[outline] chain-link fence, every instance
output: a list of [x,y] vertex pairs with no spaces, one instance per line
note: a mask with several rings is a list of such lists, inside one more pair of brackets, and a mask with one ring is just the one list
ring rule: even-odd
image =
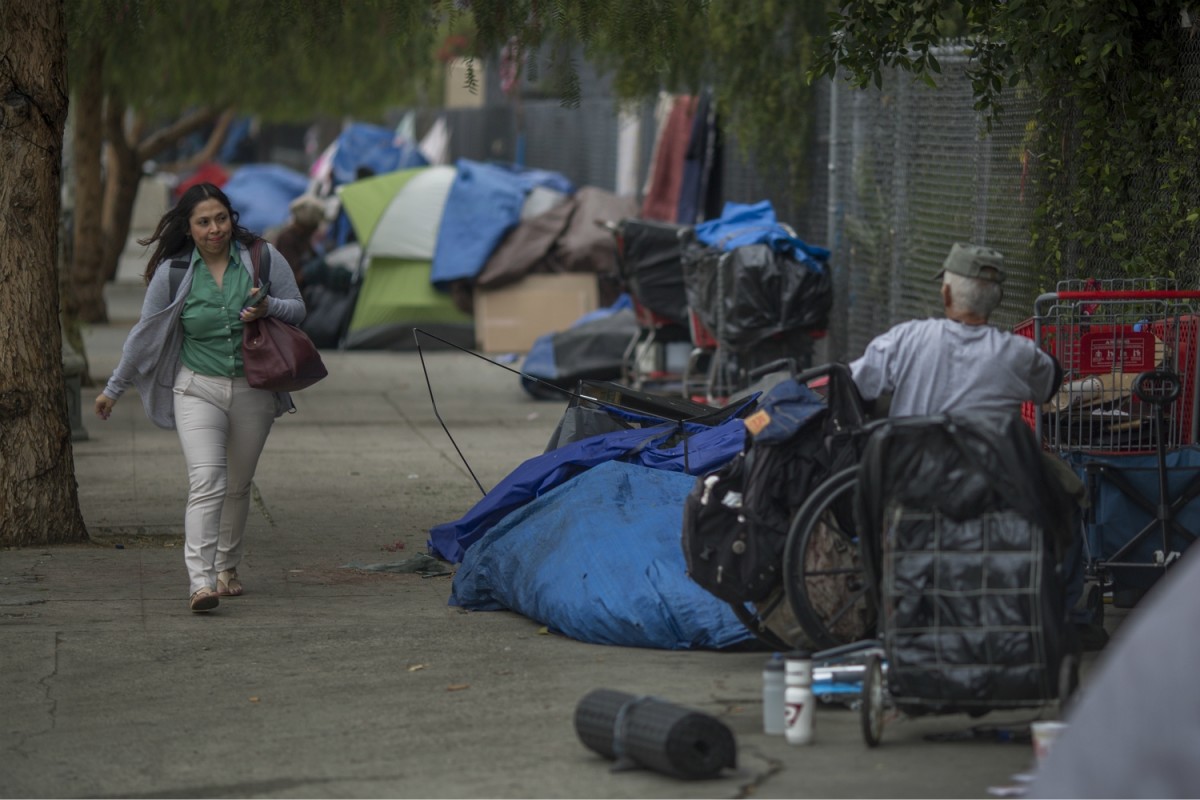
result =
[[1008,275],[1004,302],[992,321],[1007,327],[1030,315],[1040,287],[1030,253],[1031,219],[1037,199],[1030,157],[1025,145],[1026,131],[1035,111],[1032,102],[1020,96],[1006,98],[1007,109],[987,135],[981,115],[973,109],[972,89],[965,73],[966,57],[957,51],[937,53],[943,68],[936,90],[904,74],[887,76],[882,90],[853,90],[844,82],[831,83],[829,148],[832,177],[828,188],[836,298],[840,308],[832,333],[835,356],[854,357],[873,337],[899,321],[940,313],[938,286],[931,280],[954,241],[985,243],[1005,253]]
[[[987,132],[983,116],[974,110],[971,85],[964,71],[968,61],[961,48],[946,48],[936,54],[943,68],[934,89],[900,71],[886,73],[882,89],[855,90],[842,80],[818,83],[813,104],[815,134],[808,171],[808,189],[802,198],[793,198],[771,179],[782,171],[744,157],[735,141],[726,142],[722,181],[724,199],[740,203],[771,199],[781,220],[790,223],[804,240],[831,249],[836,305],[826,356],[836,359],[854,359],[874,336],[898,322],[940,313],[939,290],[931,278],[955,241],[986,244],[1004,252],[1008,271],[1004,301],[992,322],[1008,328],[1031,316],[1036,295],[1054,288],[1052,280],[1041,276],[1031,248],[1034,212],[1041,199],[1038,178],[1037,107],[1031,95],[1014,90],[1003,96],[1004,112]],[[577,184],[613,190],[617,181],[618,121],[613,99],[586,99],[578,108],[564,108],[555,100],[528,101],[518,111],[515,106],[448,111],[454,156],[478,159],[515,159],[518,154],[517,119],[524,134],[524,164],[560,172]],[[1122,268],[1100,245],[1067,253],[1066,277],[1119,278]],[[653,106],[640,106],[641,130],[638,174],[644,182],[653,148]],[[1200,43],[1192,43],[1182,75],[1188,97],[1200,99]],[[1200,281],[1200,266],[1185,268],[1179,284],[1191,287]],[[1153,170],[1147,171],[1145,192],[1156,186]],[[1200,265],[1200,253],[1192,251],[1185,264]]]

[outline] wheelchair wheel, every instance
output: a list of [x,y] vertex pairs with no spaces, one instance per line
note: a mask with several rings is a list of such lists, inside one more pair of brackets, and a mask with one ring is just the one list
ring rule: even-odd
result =
[[881,656],[873,654],[867,658],[864,667],[860,711],[861,727],[865,743],[870,747],[875,747],[881,742],[884,724],[884,681]]
[[768,627],[767,620],[775,609],[783,600],[783,594],[777,589],[765,602],[753,605],[737,603],[729,603],[738,619],[752,632],[758,641],[775,652],[784,652],[794,649],[794,645],[787,642]]
[[853,504],[857,481],[857,467],[851,467],[837,473],[818,486],[793,517],[785,547],[784,560],[784,580],[788,601],[799,623],[817,648],[831,648],[869,638],[873,631],[875,616],[859,548],[853,517]]

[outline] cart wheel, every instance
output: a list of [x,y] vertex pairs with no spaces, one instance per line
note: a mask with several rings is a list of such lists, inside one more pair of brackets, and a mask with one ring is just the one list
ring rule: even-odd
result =
[[1059,719],[1064,717],[1066,709],[1070,706],[1079,685],[1080,657],[1074,653],[1066,653],[1060,660],[1058,680],[1058,693]]
[[784,581],[788,600],[799,623],[818,649],[831,648],[868,638],[873,631],[875,616],[853,522],[853,504],[857,481],[857,467],[850,467],[832,476],[818,486],[793,517],[784,552]]
[[881,657],[875,653],[866,658],[863,675],[861,702],[860,706],[861,724],[864,740],[869,747],[875,747],[881,742],[884,723],[884,682]]
[[1104,607],[1102,586],[1099,583],[1093,582],[1086,588],[1084,603],[1087,610],[1090,616],[1090,622],[1097,625],[1103,625],[1105,608]]

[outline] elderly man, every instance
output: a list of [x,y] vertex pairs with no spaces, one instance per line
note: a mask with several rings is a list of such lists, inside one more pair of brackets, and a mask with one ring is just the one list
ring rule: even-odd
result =
[[1032,340],[1000,330],[988,324],[989,317],[1001,302],[1005,277],[1002,253],[988,247],[955,243],[934,279],[940,279],[945,318],[905,321],[871,341],[863,356],[849,365],[862,396],[870,402],[890,393],[889,416],[931,415],[953,410],[1000,410],[1018,413],[1022,402],[1042,403],[1053,397],[1061,385],[1062,371],[1055,358],[1038,348]]
[[[861,357],[849,365],[862,397],[871,404],[890,395],[888,417],[930,415],[953,411],[987,410],[1018,413],[1023,402],[1042,404],[1057,394],[1063,377],[1059,362],[1028,339],[988,325],[989,317],[1003,299],[1004,259],[999,251],[983,246],[955,243],[934,279],[940,279],[945,318],[902,322],[874,339]],[[1082,596],[1084,580],[1082,536],[1074,535],[1065,558],[1068,608],[1077,604]],[[1046,465],[1065,493],[1082,506],[1087,502],[1085,486],[1063,461],[1047,454]],[[1108,639],[1102,627],[1093,623],[1087,609],[1076,609],[1071,615],[1085,649],[1099,649]]]

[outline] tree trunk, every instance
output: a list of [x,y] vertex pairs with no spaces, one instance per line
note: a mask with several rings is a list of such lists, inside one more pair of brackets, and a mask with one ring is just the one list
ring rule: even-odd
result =
[[[129,126],[124,122],[128,108],[121,97],[108,96],[102,116],[95,129],[104,132],[107,172],[103,182],[101,203],[87,213],[94,214],[92,222],[100,232],[92,242],[101,260],[95,276],[80,275],[80,280],[92,280],[93,286],[89,288],[78,287],[81,297],[90,297],[90,302],[80,304],[80,318],[85,321],[98,322],[106,320],[107,314],[103,298],[104,283],[115,278],[129,234],[144,163],[174,143],[209,124],[224,112],[218,108],[201,108],[142,139],[142,123],[137,115]],[[83,212],[77,207],[76,213],[77,225],[82,222]],[[85,244],[76,238],[77,249]],[[97,152],[95,164],[101,163]]]
[[[111,96],[102,104],[99,93],[80,102],[95,103],[87,109],[77,108],[79,136],[96,136],[96,142],[86,141],[87,155],[76,138],[76,164],[80,177],[77,191],[81,194],[85,191],[82,172],[94,170],[96,176],[95,203],[86,203],[77,196],[75,213],[76,289],[79,300],[79,319],[88,322],[102,322],[108,319],[103,293],[104,283],[115,278],[129,234],[144,163],[175,142],[208,124],[222,113],[221,109],[200,108],[141,140],[142,128],[139,116],[127,129],[125,118],[128,108],[120,96]],[[101,147],[106,151],[107,175],[100,177]],[[94,273],[90,264],[79,260],[93,257],[97,259]],[[89,121],[86,126],[82,121],[86,113]],[[96,76],[104,66],[102,60]]]
[[74,98],[73,166],[75,177],[74,244],[71,271],[74,296],[74,318],[94,322],[108,321],[103,291],[105,282],[103,233],[101,225],[101,214],[103,199],[103,180],[101,168],[103,91],[102,87],[103,51],[95,46],[87,57],[83,78]]
[[103,263],[107,280],[115,279],[121,254],[126,244],[131,224],[133,210],[142,173],[143,160],[136,145],[142,126],[137,116],[127,132],[124,120],[128,106],[119,95],[109,94],[105,109],[106,157],[106,177],[104,187],[104,202],[101,220],[103,231]]
[[23,546],[85,540],[87,535],[78,503],[63,375],[57,289],[57,248],[62,148],[67,106],[66,39],[62,0],[4,0],[4,21],[0,30],[0,128],[0,544]]

